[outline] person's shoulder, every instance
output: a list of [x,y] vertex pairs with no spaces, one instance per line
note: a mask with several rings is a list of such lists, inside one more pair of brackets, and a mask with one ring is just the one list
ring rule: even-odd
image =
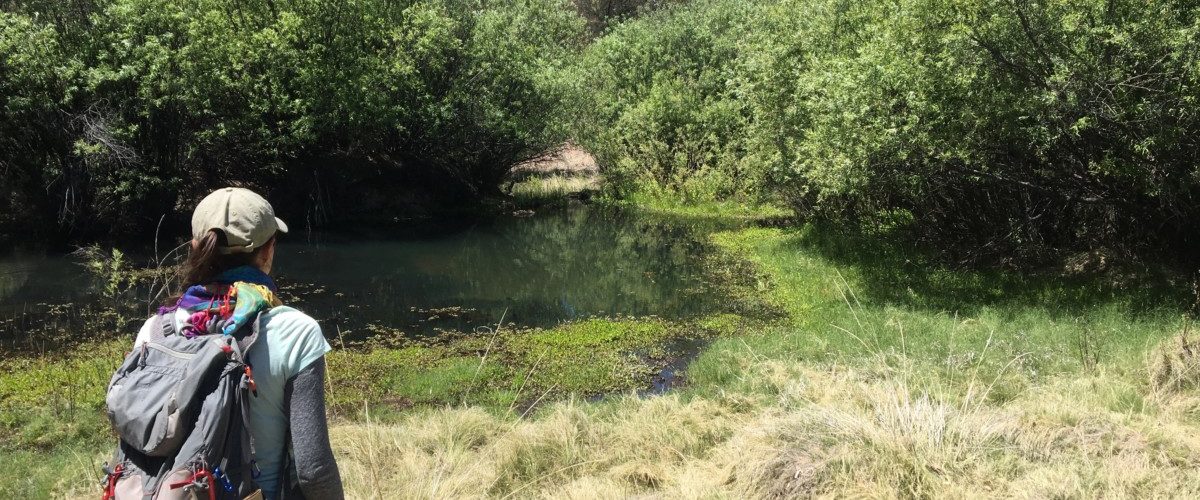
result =
[[151,333],[157,324],[157,315],[153,315],[147,318],[140,328],[135,338],[134,346],[137,347],[151,339]]
[[317,321],[303,312],[287,306],[278,306],[265,313],[262,318],[263,324],[262,331],[268,344],[279,353],[278,362],[283,364],[282,372],[289,378],[294,375],[331,350]]
[[177,324],[182,324],[187,318],[187,312],[181,309],[176,309],[171,313],[165,315],[161,313],[153,314],[146,319],[141,326],[135,339],[135,347],[139,346],[143,343],[155,338],[155,330],[162,331],[162,325],[161,321],[167,321],[174,320]]
[[279,306],[271,309],[263,314],[261,321],[264,321],[263,326],[272,331],[288,332],[305,331],[320,331],[320,327],[317,321],[307,314],[303,312],[288,306]]

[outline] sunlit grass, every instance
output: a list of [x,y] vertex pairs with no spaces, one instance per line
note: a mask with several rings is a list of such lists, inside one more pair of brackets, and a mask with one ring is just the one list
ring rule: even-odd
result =
[[568,394],[591,395],[642,388],[653,370],[652,362],[667,355],[663,348],[665,342],[682,336],[701,337],[716,333],[655,319],[612,319],[592,318],[564,324],[553,328],[519,329],[503,326],[498,329],[423,345],[337,350],[328,355],[331,391],[329,398],[331,408],[342,417],[359,418],[363,417],[364,403],[380,417],[390,418],[398,411],[414,407],[453,404],[479,405],[493,411],[501,411]]
[[644,211],[687,218],[707,219],[725,221],[751,221],[790,218],[793,214],[792,210],[778,203],[762,201],[742,201],[734,199],[724,200],[688,200],[670,193],[658,193],[634,192],[619,200],[613,200],[618,204],[632,206]]
[[560,402],[527,419],[498,416],[470,408],[434,410],[410,415],[392,426],[367,423],[340,425],[333,430],[335,444],[351,497],[504,497],[603,498],[647,494],[665,497],[795,498],[808,496],[1058,498],[1093,497],[1189,497],[1200,493],[1200,479],[1191,471],[1200,451],[1189,413],[1196,410],[1195,396],[1153,402],[1154,411],[1130,410],[1123,400],[1143,389],[1118,375],[1057,376],[1003,403],[993,403],[988,390],[993,380],[980,377],[971,396],[947,396],[938,389],[943,384],[923,385],[911,368],[891,371],[829,363],[761,361],[742,373],[757,385],[755,392],[725,392],[704,398],[677,394],[654,398],[625,397],[601,403]]
[[[1182,318],[1187,294],[1151,278],[1110,282],[1101,277],[1065,278],[1053,272],[1037,274],[954,269],[896,241],[856,237],[807,226],[797,229],[737,229],[713,234],[714,244],[758,270],[749,292],[783,315],[771,321],[720,313],[680,325],[654,320],[587,320],[549,329],[491,331],[446,344],[336,351],[329,358],[334,447],[351,497],[624,497],[643,494],[673,498],[838,496],[871,497],[1187,497],[1199,494],[1200,434],[1200,351]],[[27,471],[21,483],[3,482],[0,491],[35,495],[91,492],[78,475],[58,479],[55,467],[102,459],[109,443],[55,423],[52,410],[16,422],[16,405],[7,405],[6,437],[31,445],[46,431],[44,464],[17,447],[4,447],[4,458]],[[647,364],[628,353],[647,350],[681,334],[698,333],[717,337],[687,369],[688,387],[654,398],[628,394],[645,383]],[[29,374],[13,374],[14,361],[5,361],[0,382],[28,386],[4,400],[34,407],[58,389],[102,377],[86,375],[86,356],[27,363]],[[94,400],[72,415],[76,430],[104,428]],[[598,402],[579,399],[597,390],[617,393]],[[118,346],[98,350],[116,360]]]
[[799,230],[751,229],[714,234],[717,244],[754,262],[769,280],[766,299],[788,313],[788,319],[777,326],[777,332],[789,332],[800,337],[774,340],[782,344],[791,342],[797,355],[853,354],[866,348],[938,356],[951,355],[950,349],[981,346],[989,339],[1006,345],[1013,354],[1032,350],[1058,358],[1098,355],[1113,360],[1126,358],[1129,350],[1139,351],[1181,326],[1187,299],[1186,289],[1159,283],[1135,282],[1121,286],[1104,283],[1103,278],[1070,280],[1054,274],[1024,275],[1010,272],[955,270],[933,261],[917,250],[843,239],[834,240],[811,226]]
[[548,202],[585,192],[598,190],[600,186],[600,178],[594,174],[586,173],[587,174],[565,175],[556,174],[543,177],[534,177],[512,184],[509,190],[510,195],[518,205],[522,206]]
[[69,352],[48,354],[31,358],[16,357],[0,360],[0,462],[13,473],[0,475],[0,496],[8,498],[43,498],[51,492],[93,483],[104,457],[101,451],[116,445],[103,410],[103,398],[109,379],[128,347],[121,341],[86,342]]

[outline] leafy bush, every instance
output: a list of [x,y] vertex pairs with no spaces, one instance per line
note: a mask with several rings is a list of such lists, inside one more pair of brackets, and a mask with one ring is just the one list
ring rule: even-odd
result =
[[730,1],[697,3],[684,7],[667,8],[618,26],[586,49],[575,75],[581,94],[576,111],[579,124],[578,139],[607,167],[606,176],[618,191],[653,190],[676,191],[702,200],[743,195],[754,186],[755,173],[741,162],[745,149],[747,108],[736,93],[738,38],[748,29],[755,11],[753,5]]
[[64,82],[73,69],[68,65],[61,67],[62,49],[55,31],[24,16],[0,12],[0,201],[0,236],[3,236],[3,227],[24,219],[30,228],[42,227],[54,221],[56,216],[65,217],[69,214],[57,204],[38,195],[45,190],[70,190],[71,168],[64,160],[64,143],[67,139],[62,131],[65,124],[56,110],[67,90]]
[[798,160],[787,166],[798,202],[817,211],[829,208],[845,213],[850,206],[870,213],[897,207],[909,211],[939,241],[967,241],[994,254],[1037,259],[1043,250],[1149,240],[1179,244],[1194,239],[1195,199],[1200,178],[1193,156],[1198,145],[1200,110],[1196,109],[1200,11],[1166,2],[1047,2],[1036,6],[1019,2],[965,1],[946,4],[913,1],[874,5],[878,14],[861,26],[857,48],[817,59],[803,80],[810,93],[798,95],[809,105]]
[[241,4],[217,1],[109,0],[96,2],[82,13],[68,5],[21,2],[3,17],[0,82],[6,101],[0,125],[6,133],[0,144],[0,163],[25,175],[4,181],[4,190],[34,199],[37,213],[61,211],[78,215],[74,228],[97,222],[107,227],[134,228],[157,222],[159,214],[186,206],[215,186],[240,183],[270,191],[299,209],[365,213],[414,192],[442,194],[460,204],[494,189],[508,166],[562,140],[562,128],[547,118],[562,94],[551,75],[583,40],[583,20],[562,0],[493,2],[468,0],[372,1],[337,3],[317,1]]
[[714,0],[655,13],[620,25],[587,49],[578,74],[592,85],[581,109],[581,141],[593,150],[623,191],[665,191],[688,197],[736,198],[766,193],[784,196],[806,217],[873,224],[881,220],[911,220],[925,236],[956,250],[956,257],[1038,261],[1059,251],[1110,245],[1145,251],[1169,244],[1181,249],[1196,241],[1200,171],[1193,157],[1200,144],[1200,60],[1200,10],[1175,2],[1107,1],[1030,3],[986,0],[869,2],[837,0],[783,0],[746,3]]

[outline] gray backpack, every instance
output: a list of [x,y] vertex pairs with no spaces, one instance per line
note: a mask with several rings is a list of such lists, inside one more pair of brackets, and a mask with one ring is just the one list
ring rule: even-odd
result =
[[225,499],[242,499],[259,493],[254,480],[258,475],[249,423],[249,398],[257,393],[250,366],[244,360],[259,334],[259,317],[241,329],[250,331],[227,336],[220,334],[219,325],[214,325],[208,334],[188,338],[176,330],[173,311],[154,317],[151,338],[128,355],[109,383],[106,398],[108,416],[120,440],[112,465],[105,464],[104,500]]

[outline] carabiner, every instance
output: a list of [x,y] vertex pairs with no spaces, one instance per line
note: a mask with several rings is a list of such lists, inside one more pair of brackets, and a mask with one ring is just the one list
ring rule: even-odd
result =
[[234,487],[228,476],[223,473],[220,467],[214,467],[213,475],[220,480],[223,488],[227,492],[234,492]]

